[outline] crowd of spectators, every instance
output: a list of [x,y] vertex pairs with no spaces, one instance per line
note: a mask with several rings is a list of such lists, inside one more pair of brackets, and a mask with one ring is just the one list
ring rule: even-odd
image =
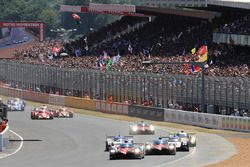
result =
[[[96,52],[88,52],[88,45],[91,45],[120,31],[127,26],[129,19],[126,17],[117,22],[89,35],[81,38],[79,40],[62,43],[56,40],[48,40],[42,43],[36,43],[31,49],[16,50],[14,61],[18,61],[22,63],[36,64],[40,64],[65,68],[76,68],[97,69],[101,67],[98,64],[100,54],[102,50],[108,51],[108,59],[114,57],[119,53],[121,57],[117,63],[113,64],[109,69],[113,71],[130,72],[148,72],[170,74],[191,74],[191,67],[187,65],[142,65],[142,62],[148,60],[164,62],[183,61],[195,61],[195,57],[189,52],[193,48],[199,49],[200,44],[207,44],[209,53],[208,51],[209,58],[206,70],[206,74],[212,76],[250,76],[249,66],[250,62],[249,56],[250,52],[250,47],[241,47],[230,45],[212,43],[212,37],[213,27],[212,23],[200,19],[168,15],[170,16],[158,16],[154,21],[147,24],[142,28],[134,32],[132,32],[101,46],[96,48]],[[70,56],[61,58],[60,53],[67,52]],[[53,47],[60,47],[60,52],[53,53]],[[132,24],[139,20],[132,19]],[[111,28],[114,33],[110,33]]]
[[231,34],[249,35],[250,35],[250,14],[248,14],[243,16],[242,16],[234,20],[234,21],[227,24],[223,24],[225,25],[221,27],[218,29],[218,32],[222,33]]

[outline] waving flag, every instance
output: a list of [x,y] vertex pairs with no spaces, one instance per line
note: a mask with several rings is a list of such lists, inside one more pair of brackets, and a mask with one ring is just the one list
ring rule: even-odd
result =
[[196,48],[193,48],[191,51],[192,54],[194,55],[196,52]]
[[111,67],[112,63],[112,59],[109,59],[109,60],[106,66],[106,70],[109,70]]
[[197,73],[201,71],[201,67],[199,66],[192,65],[191,67],[191,71],[194,73]]
[[206,62],[208,59],[208,50],[206,45],[203,45],[198,51],[196,54],[197,55],[199,59],[198,58],[198,62]]
[[104,66],[103,57],[101,54],[98,62],[98,66],[100,67],[103,67]]
[[120,57],[121,57],[119,53],[118,54],[118,55],[113,57],[112,59],[113,63],[114,64],[118,63],[120,59]]
[[106,60],[108,58],[108,54],[107,51],[103,51],[103,60]]

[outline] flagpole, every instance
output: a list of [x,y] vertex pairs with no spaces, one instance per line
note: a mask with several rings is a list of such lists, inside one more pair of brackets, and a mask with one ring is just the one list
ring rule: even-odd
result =
[[187,64],[193,65],[201,67],[201,77],[202,81],[201,86],[201,112],[204,113],[205,113],[205,79],[204,70],[205,70],[204,68],[205,62],[158,62],[148,61],[144,61],[141,63],[145,65],[158,64],[169,64],[167,65],[173,64],[171,65],[176,64],[180,65]]
[[204,63],[202,63],[203,65],[199,67],[201,67],[201,75],[202,79],[201,94],[201,112],[204,113],[205,111],[205,81],[204,68]]

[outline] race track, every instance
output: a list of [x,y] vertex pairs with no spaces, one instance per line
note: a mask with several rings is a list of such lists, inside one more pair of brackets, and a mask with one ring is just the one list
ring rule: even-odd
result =
[[[104,152],[105,134],[114,135],[120,132],[123,136],[128,134],[128,122],[107,119],[90,116],[75,114],[73,119],[59,119],[55,118],[54,120],[30,120],[30,114],[31,106],[27,106],[25,112],[15,112],[9,113],[10,126],[12,130],[22,136],[24,140],[23,146],[19,152],[6,158],[0,159],[0,166],[17,167],[26,167],[30,166],[35,167],[90,167],[136,167],[141,166],[145,167],[186,166],[202,166],[206,164],[217,162],[228,158],[236,153],[234,146],[223,138],[219,136],[212,134],[201,133],[197,134],[198,145],[194,150],[193,148],[188,152],[177,152],[177,155],[173,156],[145,156],[145,158],[141,160],[109,160],[108,152]],[[156,136],[146,135],[148,136],[140,135],[135,137],[135,142],[142,142],[149,141],[160,135],[165,135],[169,129],[164,129],[156,128]],[[18,145],[22,144],[19,140]]]
[[[17,45],[24,44],[30,42],[30,40],[33,38],[27,33],[26,33],[24,28],[12,28],[11,32],[9,37],[5,37],[7,38],[1,40],[0,43],[0,49],[3,49],[12,47],[16,47]],[[26,42],[24,42],[17,44],[13,44],[13,41],[19,41],[23,40],[23,39],[25,36],[29,38],[28,39]]]

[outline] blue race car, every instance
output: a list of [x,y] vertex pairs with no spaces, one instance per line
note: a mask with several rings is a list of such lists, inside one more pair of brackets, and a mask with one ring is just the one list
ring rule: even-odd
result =
[[13,99],[9,99],[7,102],[7,107],[9,108],[6,108],[10,111],[24,111],[26,104],[24,100],[17,98]]
[[128,143],[133,143],[133,136],[123,136],[119,134],[120,135],[114,136],[108,136],[106,137],[105,146],[105,151],[109,151],[112,146],[115,147],[119,147],[119,145],[125,142]]

